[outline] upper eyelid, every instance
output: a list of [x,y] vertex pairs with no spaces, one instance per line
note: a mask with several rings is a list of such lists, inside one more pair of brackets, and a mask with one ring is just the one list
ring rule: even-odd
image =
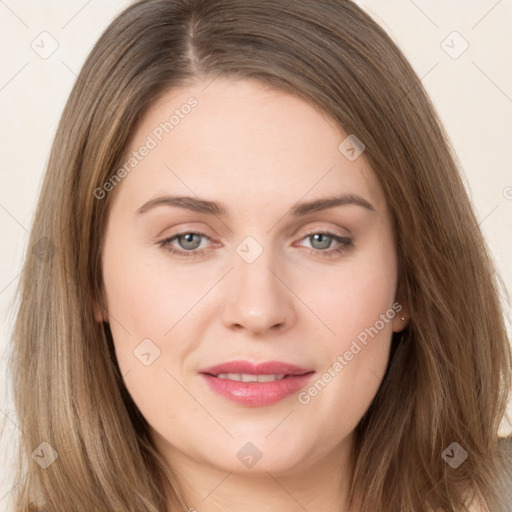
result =
[[[337,236],[349,238],[353,236],[351,230],[346,227],[338,226],[337,228],[333,227],[327,227],[323,224],[328,221],[313,220],[307,224],[313,224],[312,227],[306,229],[306,236],[308,233],[326,232]],[[217,235],[210,236],[205,231],[215,231],[210,228],[206,230],[201,228],[189,227],[186,224],[185,228],[181,229],[175,234],[164,237],[166,239],[184,234],[191,233],[201,234],[210,239],[214,239]],[[296,236],[304,228],[299,226],[300,227],[294,227],[285,231],[285,236]],[[338,233],[338,230],[344,230],[347,234]]]
[[[335,238],[350,239],[353,237],[350,235],[346,236],[346,235],[339,234],[332,230],[327,228],[313,228],[308,229],[300,238],[300,240],[312,235],[321,233],[326,234]],[[198,230],[188,229],[189,230],[184,230],[172,235],[165,237],[161,242],[169,242],[174,241],[179,237],[188,234],[196,234],[201,236],[209,240],[209,241],[213,241],[213,237],[209,236],[208,234]]]

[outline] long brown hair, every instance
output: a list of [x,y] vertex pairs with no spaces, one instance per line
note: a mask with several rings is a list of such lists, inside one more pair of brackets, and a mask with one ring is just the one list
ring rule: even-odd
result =
[[[394,336],[387,373],[375,399],[357,428],[350,500],[365,512],[464,511],[462,492],[479,488],[492,512],[504,512],[511,501],[510,470],[497,433],[511,390],[512,356],[500,301],[500,288],[506,292],[495,271],[447,137],[418,76],[385,31],[354,3],[348,0],[142,0],[128,7],[106,29],[89,55],[70,94],[55,137],[30,236],[29,247],[18,290],[19,310],[14,330],[11,366],[18,425],[25,434],[20,441],[16,511],[27,512],[32,502],[51,511],[99,511],[164,512],[171,501],[176,511],[188,508],[173,473],[153,445],[148,426],[126,390],[116,361],[109,326],[94,321],[93,302],[103,303],[100,253],[111,194],[99,200],[95,192],[119,170],[131,135],[150,106],[170,89],[223,75],[235,79],[253,78],[300,97],[325,113],[347,133],[354,133],[366,146],[364,154],[380,182],[391,211],[399,260],[399,290],[411,316],[408,328]],[[442,454],[455,443],[467,452],[468,459],[455,470]],[[46,468],[36,462],[38,456],[58,459]]]

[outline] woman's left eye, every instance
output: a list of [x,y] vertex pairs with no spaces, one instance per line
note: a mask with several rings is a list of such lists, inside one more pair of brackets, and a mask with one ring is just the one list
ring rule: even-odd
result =
[[[350,238],[340,236],[330,232],[321,231],[319,232],[311,232],[302,239],[309,239],[320,245],[320,249],[313,248],[313,252],[320,254],[323,256],[333,256],[344,252],[354,244]],[[335,241],[338,245],[331,249],[331,242]],[[321,250],[328,248],[324,246],[326,245],[330,248],[327,250]]]
[[[179,257],[190,257],[201,256],[205,250],[199,250],[201,239],[212,240],[206,234],[198,232],[183,232],[158,242],[165,250]],[[344,252],[352,245],[352,240],[348,238],[340,236],[330,232],[320,231],[309,233],[301,239],[310,239],[313,243],[318,244],[320,248],[311,247],[313,254],[319,254],[323,256],[330,256]],[[183,249],[178,249],[172,244],[175,240]],[[330,245],[333,241],[338,243],[333,249]]]

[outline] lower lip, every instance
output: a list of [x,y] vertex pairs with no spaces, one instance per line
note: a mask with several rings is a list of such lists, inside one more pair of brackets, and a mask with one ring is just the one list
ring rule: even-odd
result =
[[304,387],[315,372],[311,372],[303,375],[291,375],[279,380],[268,382],[241,382],[228,379],[221,379],[208,374],[201,374],[208,384],[214,391],[238,404],[254,407],[260,407],[273,404],[280,401]]

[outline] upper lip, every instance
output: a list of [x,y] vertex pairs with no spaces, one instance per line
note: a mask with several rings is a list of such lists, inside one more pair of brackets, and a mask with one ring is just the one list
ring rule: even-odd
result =
[[216,376],[223,373],[243,374],[262,375],[282,374],[289,375],[300,375],[314,371],[312,370],[288,363],[279,361],[269,361],[258,363],[254,363],[249,361],[237,360],[235,361],[226,362],[200,370],[199,373],[211,374]]

